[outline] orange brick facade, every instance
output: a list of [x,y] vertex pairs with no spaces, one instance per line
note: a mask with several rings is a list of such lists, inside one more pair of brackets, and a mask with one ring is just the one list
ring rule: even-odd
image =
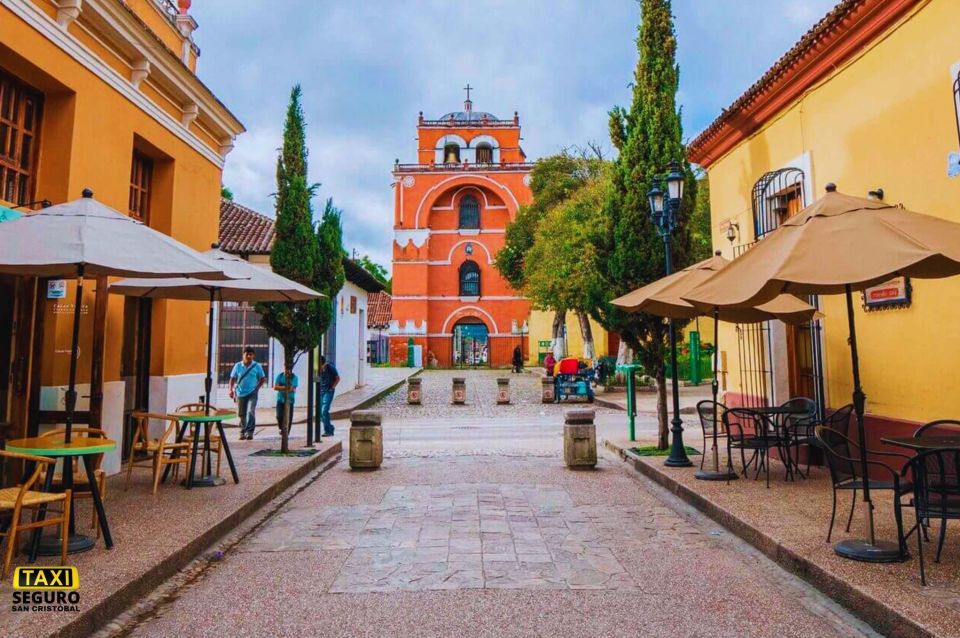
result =
[[519,206],[530,202],[529,176],[531,168],[520,147],[519,117],[502,121],[490,114],[473,111],[469,99],[463,111],[447,114],[436,120],[418,119],[418,163],[394,165],[393,307],[389,331],[391,362],[405,364],[409,340],[423,347],[424,366],[432,352],[440,367],[463,365],[509,366],[514,348],[520,346],[527,355],[526,333],[530,304],[501,278],[492,261],[504,243],[505,226],[515,217]]

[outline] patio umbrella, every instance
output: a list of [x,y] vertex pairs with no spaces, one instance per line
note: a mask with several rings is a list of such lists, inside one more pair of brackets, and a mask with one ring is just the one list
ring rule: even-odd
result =
[[[844,294],[846,298],[853,376],[853,400],[857,421],[862,476],[868,477],[864,426],[865,396],[861,386],[852,293],[900,276],[919,278],[942,278],[960,274],[960,224],[910,211],[879,201],[865,199],[837,193],[834,184],[828,184],[825,195],[765,237],[750,250],[684,297],[699,309],[744,307],[764,303],[783,293],[802,294]],[[868,539],[842,541],[834,548],[840,556],[859,560],[885,562],[902,558],[897,544],[876,541],[869,485],[866,481],[863,488]]]
[[732,323],[754,323],[778,318],[786,323],[798,324],[821,317],[817,309],[792,295],[784,294],[756,307],[722,309],[714,306],[709,312],[699,309],[682,298],[731,263],[717,251],[714,256],[649,284],[613,300],[612,304],[630,312],[640,312],[673,319],[688,319],[703,315],[712,315],[714,319],[714,375],[712,384],[713,410],[713,441],[712,446],[713,470],[700,470],[696,477],[705,480],[728,480],[737,476],[729,472],[720,471],[717,443],[717,431],[718,365],[719,361],[718,350],[719,333],[718,326],[720,320]]
[[213,310],[215,301],[254,302],[287,302],[306,301],[324,296],[305,286],[276,274],[268,269],[256,266],[243,259],[219,250],[215,243],[212,249],[202,254],[208,261],[234,279],[221,281],[208,281],[192,278],[148,279],[127,279],[118,281],[110,286],[110,292],[136,298],[195,300],[210,301],[210,319],[208,323],[207,374],[205,380],[205,407],[209,413],[213,376],[213,352],[212,348],[213,332]]

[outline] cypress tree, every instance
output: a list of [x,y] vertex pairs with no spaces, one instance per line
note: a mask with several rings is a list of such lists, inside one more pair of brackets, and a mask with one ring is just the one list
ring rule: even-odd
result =
[[647,374],[655,378],[658,384],[659,448],[668,447],[668,437],[664,358],[666,350],[667,327],[661,318],[647,315],[626,313],[611,306],[608,301],[663,277],[665,273],[663,242],[651,217],[647,195],[653,179],[664,174],[666,165],[673,159],[683,161],[687,175],[677,228],[673,235],[673,262],[675,270],[688,265],[691,245],[686,219],[692,208],[697,186],[685,158],[680,113],[675,100],[679,76],[676,60],[676,41],[670,0],[640,0],[641,17],[636,42],[639,56],[634,76],[632,105],[628,111],[618,106],[611,110],[609,124],[611,139],[619,154],[614,166],[606,203],[606,233],[599,261],[606,284],[606,297],[594,303],[596,317],[606,329],[619,333],[622,339],[637,355]]
[[[277,179],[275,240],[270,259],[273,272],[312,288],[317,280],[317,271],[321,261],[319,245],[314,237],[311,202],[316,187],[307,183],[307,156],[304,115],[301,104],[301,87],[297,85],[292,89],[286,116],[283,145],[278,158],[276,174]],[[257,304],[263,327],[284,347],[284,365],[291,370],[299,356],[317,345],[322,334],[318,320],[321,302],[328,300],[304,302],[274,302]],[[293,406],[287,401],[285,422],[281,427],[281,453],[287,453],[289,449],[289,421]],[[290,389],[288,378],[287,397]]]
[[317,229],[316,240],[319,258],[313,288],[327,296],[318,301],[318,324],[321,334],[325,333],[332,322],[335,298],[345,283],[345,274],[343,264],[345,253],[343,248],[342,211],[334,206],[332,198],[328,198]]

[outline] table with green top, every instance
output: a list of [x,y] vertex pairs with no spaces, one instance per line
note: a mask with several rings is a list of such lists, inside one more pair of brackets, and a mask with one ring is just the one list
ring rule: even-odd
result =
[[[93,457],[114,450],[117,442],[109,439],[79,436],[68,442],[58,437],[32,437],[8,440],[5,447],[8,451],[51,458],[69,458],[71,462],[65,466],[62,478],[64,489],[72,489],[73,479],[72,462],[73,457],[80,457],[84,466],[92,498],[102,532],[106,548],[110,550],[113,546],[112,538],[95,474]],[[95,542],[87,536],[76,534],[74,517],[75,509],[71,507],[68,526],[70,538],[68,545],[68,552],[75,553],[92,549]],[[28,560],[33,563],[40,548],[40,533],[42,529],[38,528],[34,532]],[[55,472],[51,469],[46,473],[44,491],[52,491]],[[45,505],[37,513],[41,520],[45,515]],[[60,554],[58,542],[52,553]]]
[[[185,481],[187,489],[194,487],[211,487],[221,485],[225,482],[222,478],[212,474],[210,452],[210,442],[211,426],[216,425],[220,438],[220,442],[226,457],[234,482],[239,484],[239,478],[223,427],[223,421],[238,417],[235,411],[212,408],[208,412],[204,410],[188,411],[171,413],[170,416],[177,418],[182,424],[178,434],[177,441],[182,441],[188,427],[192,428],[192,453],[188,475]],[[201,470],[204,475],[199,478],[195,478],[195,466],[200,438],[199,433],[200,425],[204,430],[204,455]],[[169,465],[164,472],[164,481],[170,469]]]

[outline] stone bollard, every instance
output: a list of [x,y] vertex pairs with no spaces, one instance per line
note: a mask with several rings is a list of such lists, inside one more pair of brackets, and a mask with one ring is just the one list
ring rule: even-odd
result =
[[407,402],[411,405],[421,405],[421,387],[422,377],[412,377],[408,379],[407,396]]
[[383,457],[383,444],[381,420],[381,415],[380,411],[364,410],[356,410],[351,413],[349,464],[352,469],[378,469],[382,463]]
[[510,378],[497,378],[497,404],[510,404]]
[[454,377],[452,383],[452,404],[457,405],[465,405],[466,391],[465,378],[459,377]]
[[555,392],[554,377],[547,376],[542,378],[542,403],[553,403],[555,400]]
[[573,469],[593,467],[597,464],[597,453],[596,430],[594,419],[595,413],[593,409],[570,409],[565,412],[564,437],[564,457],[566,465]]

